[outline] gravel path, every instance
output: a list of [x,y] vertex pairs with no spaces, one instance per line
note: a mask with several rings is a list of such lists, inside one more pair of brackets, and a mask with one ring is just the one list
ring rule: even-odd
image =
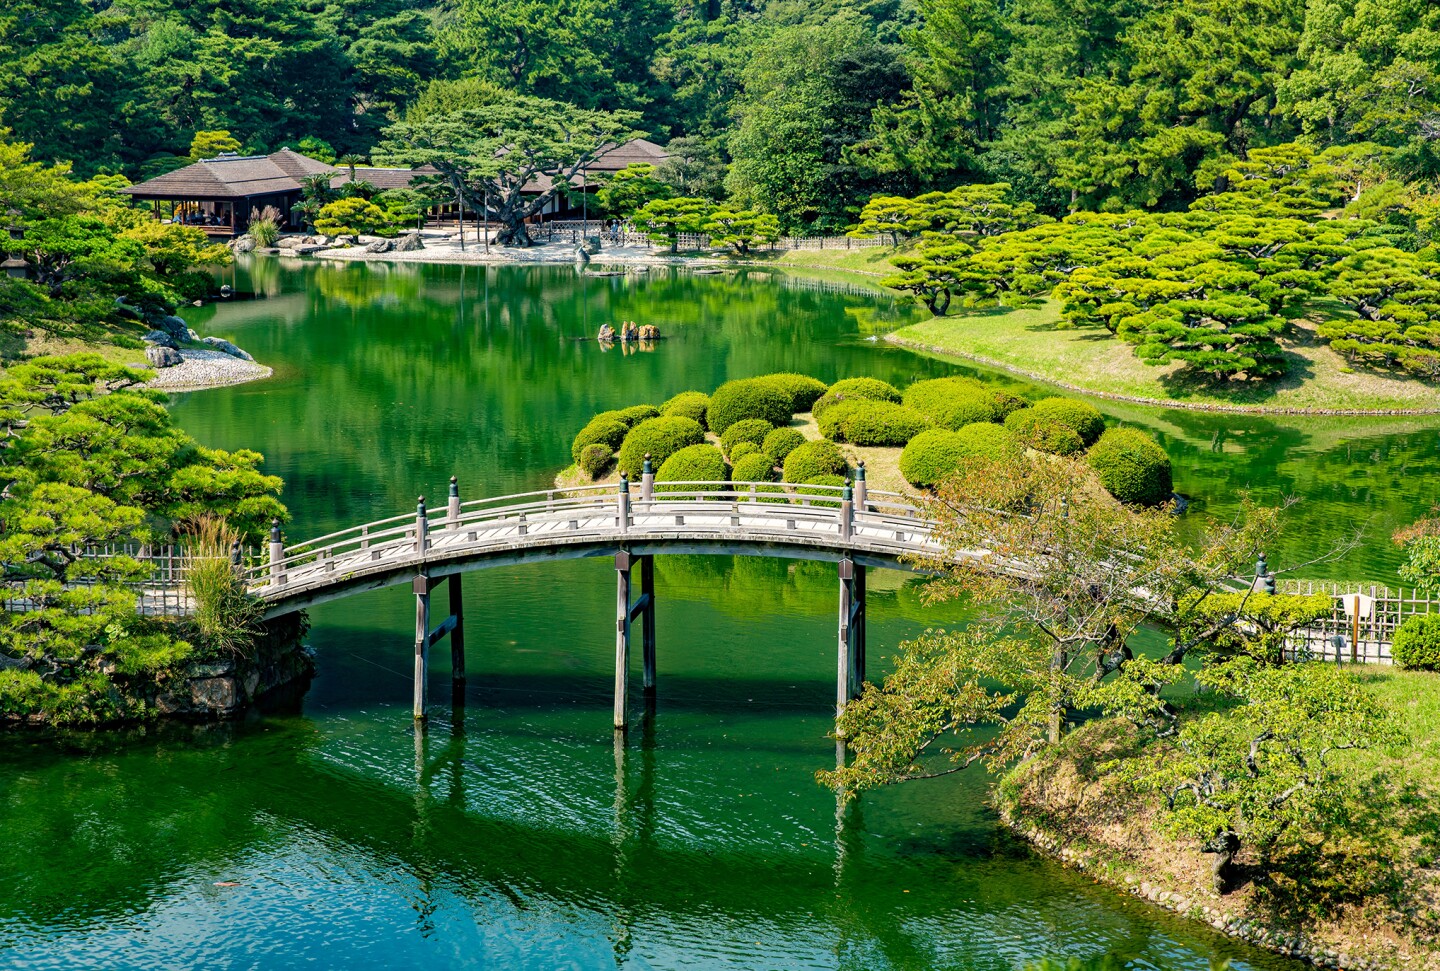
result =
[[266,378],[274,374],[272,369],[254,362],[242,360],[218,351],[184,348],[179,352],[184,360],[182,364],[157,370],[148,386],[165,391],[190,391],[239,384]]

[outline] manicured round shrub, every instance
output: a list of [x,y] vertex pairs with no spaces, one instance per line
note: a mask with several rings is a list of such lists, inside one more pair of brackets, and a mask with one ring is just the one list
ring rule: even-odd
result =
[[809,479],[795,490],[798,495],[809,497],[821,497],[810,499],[810,504],[814,506],[838,506],[841,501],[841,495],[835,491],[846,484],[846,480],[840,475],[824,474]]
[[991,423],[973,423],[955,431],[944,429],[931,429],[916,435],[900,454],[899,467],[902,475],[910,484],[923,488],[934,487],[956,471],[962,462],[971,458],[999,458],[1020,453],[1021,446],[1012,434],[1002,427]]
[[1086,447],[1093,445],[1105,431],[1104,419],[1100,412],[1088,403],[1081,400],[1061,397],[1049,397],[1035,403],[1032,407],[1036,417],[1057,421],[1070,427],[1079,435]]
[[586,446],[581,453],[578,465],[592,480],[598,480],[607,472],[615,458],[613,449],[608,445],[600,443],[595,443]]
[[993,399],[995,414],[992,420],[1003,423],[1012,413],[1030,407],[1029,401],[1017,395],[1001,390],[990,390]]
[[776,429],[768,433],[762,445],[762,450],[777,464],[781,464],[792,450],[806,441],[805,436],[797,429],[786,427]]
[[886,382],[871,378],[850,378],[837,382],[821,397],[814,402],[811,409],[814,417],[818,420],[826,410],[843,401],[857,399],[901,403],[901,396],[897,389]]
[[656,473],[656,493],[690,491],[693,486],[681,486],[663,487],[661,483],[712,482],[724,482],[728,480],[724,458],[719,449],[707,443],[700,443],[681,448],[665,460]]
[[790,399],[792,413],[808,411],[817,399],[826,393],[827,387],[824,383],[812,377],[794,373],[778,373],[754,379],[786,394]]
[[1414,615],[1405,621],[1395,633],[1392,645],[1392,656],[1396,664],[1402,668],[1435,671],[1440,671],[1440,614]]
[[905,406],[883,401],[850,400],[841,403],[827,410],[819,421],[821,434],[832,440],[866,446],[900,446],[930,426],[930,422],[916,410]]
[[1077,432],[1069,426],[1035,413],[1034,408],[1025,408],[1014,412],[1005,419],[1004,427],[1011,432],[1025,445],[1038,451],[1065,456],[1077,455],[1084,450],[1084,443]]
[[704,431],[697,421],[679,416],[662,416],[643,421],[627,434],[618,453],[617,464],[621,472],[628,474],[631,479],[638,479],[642,472],[644,456],[647,452],[651,454],[653,466],[657,468],[680,449],[704,442]]
[[744,456],[732,464],[731,480],[735,482],[775,482],[778,477],[773,463],[769,456],[760,451]]
[[791,483],[808,482],[821,475],[843,475],[847,469],[845,457],[837,445],[829,441],[807,441],[790,451],[783,463],[783,481]]
[[744,419],[760,419],[772,426],[787,425],[792,416],[789,396],[773,387],[751,379],[726,382],[711,395],[707,413],[707,425],[712,432],[722,435],[733,424]]
[[1089,452],[1088,461],[1097,474],[1103,486],[1120,502],[1146,505],[1157,505],[1170,499],[1173,491],[1171,463],[1163,448],[1146,434],[1131,428],[1107,429]]
[[720,437],[721,449],[726,455],[730,455],[735,445],[742,442],[749,442],[759,446],[773,428],[770,423],[762,419],[743,419],[730,425]]
[[906,389],[903,396],[904,405],[914,409],[936,426],[956,430],[970,423],[998,421],[995,394],[975,379],[961,377],[948,377],[917,382]]
[[686,391],[678,394],[669,399],[661,405],[659,410],[661,415],[677,415],[690,418],[703,424],[710,399],[709,395],[696,391]]
[[660,415],[659,409],[652,405],[642,404],[619,409],[617,415],[631,427],[633,427],[640,422]]
[[742,459],[749,455],[763,454],[760,446],[750,441],[741,441],[736,443],[731,448],[727,457],[732,465]]
[[575,437],[572,443],[572,460],[578,464],[584,449],[593,444],[604,444],[613,452],[619,449],[631,427],[612,412],[606,412],[593,417]]

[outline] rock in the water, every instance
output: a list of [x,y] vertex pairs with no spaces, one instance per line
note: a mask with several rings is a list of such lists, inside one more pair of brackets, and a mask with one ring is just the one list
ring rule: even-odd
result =
[[157,329],[162,330],[169,334],[177,341],[186,339],[189,332],[188,326],[185,320],[177,316],[163,316],[156,324]]
[[584,246],[580,246],[575,249],[575,259],[578,266],[586,266],[590,261],[590,255]]
[[247,234],[236,238],[229,244],[233,252],[242,254],[252,252],[256,247],[256,242],[252,236]]
[[397,252],[406,252],[420,250],[424,248],[422,240],[419,233],[410,233],[394,243],[393,250]]
[[178,344],[174,336],[168,332],[156,329],[149,332],[144,335],[142,339],[148,344],[157,345],[174,349],[178,349]]
[[253,361],[253,357],[245,351],[229,341],[216,337],[204,337],[202,342],[213,349],[237,358],[248,361]]
[[182,363],[183,359],[178,350],[170,346],[159,344],[153,344],[145,348],[146,359],[152,366],[158,369],[171,367]]
[[638,335],[641,340],[650,340],[659,339],[661,335],[658,327],[652,324],[647,324],[639,327]]
[[392,241],[385,239],[378,239],[367,244],[364,248],[367,253],[380,254],[388,252],[392,249]]

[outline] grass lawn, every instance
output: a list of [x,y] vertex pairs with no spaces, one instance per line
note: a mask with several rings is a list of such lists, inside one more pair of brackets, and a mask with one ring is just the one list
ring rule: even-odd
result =
[[1240,854],[1249,882],[1222,898],[1210,889],[1210,858],[1191,841],[1172,839],[1163,828],[1158,794],[1141,794],[1098,770],[1102,763],[1136,749],[1134,729],[1117,719],[1100,719],[1080,726],[1058,747],[1019,765],[1004,777],[996,790],[997,804],[1016,830],[1056,852],[1067,850],[1097,879],[1159,897],[1172,908],[1209,921],[1219,912],[1277,931],[1300,933],[1322,948],[1377,960],[1380,966],[1440,968],[1440,869],[1436,865],[1440,826],[1440,673],[1402,671],[1388,666],[1362,666],[1354,671],[1391,713],[1408,738],[1389,749],[1338,753],[1333,763],[1350,777],[1354,787],[1340,832],[1323,844],[1313,840],[1289,849],[1265,866],[1248,849]]
[[1184,375],[1178,363],[1156,368],[1137,359],[1131,346],[1097,329],[1056,330],[1060,307],[1052,300],[1031,308],[977,310],[927,321],[893,332],[891,339],[915,348],[989,364],[1080,392],[1188,406],[1240,406],[1253,411],[1440,411],[1440,388],[1413,379],[1364,370],[1350,371],[1346,362],[1314,337],[1314,324],[1329,310],[1320,308],[1283,342],[1290,364],[1290,374],[1273,381],[1217,383]]
[[836,270],[875,275],[889,275],[897,271],[888,259],[896,252],[888,247],[872,247],[860,249],[793,250],[785,251],[757,251],[736,262],[765,264],[782,267]]

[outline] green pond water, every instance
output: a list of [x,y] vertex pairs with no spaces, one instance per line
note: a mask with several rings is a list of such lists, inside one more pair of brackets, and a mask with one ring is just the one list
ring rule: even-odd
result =
[[[1013,969],[1038,956],[1115,954],[1137,968],[1202,969],[1225,957],[1237,968],[1297,967],[1155,910],[1034,857],[996,830],[981,772],[869,794],[842,814],[812,774],[833,760],[834,566],[757,559],[659,558],[659,700],[617,748],[609,728],[614,579],[607,561],[569,561],[467,575],[468,687],[452,697],[443,648],[435,666],[429,731],[417,738],[409,716],[412,601],[399,588],[352,598],[311,612],[320,674],[303,700],[226,727],[170,726],[96,737],[0,739],[0,968],[698,968]],[[962,369],[870,339],[917,318],[911,306],[874,290],[751,272],[715,278],[668,270],[618,278],[579,278],[571,269],[292,264],[267,259],[225,273],[264,298],[190,311],[197,328],[232,338],[278,370],[268,382],[178,397],[175,414],[204,443],[259,448],[285,482],[294,538],[407,510],[421,492],[438,498],[453,473],[469,498],[543,488],[567,461],[570,436],[596,411],[780,369],[831,379],[865,373],[901,383]],[[1327,421],[1224,417],[1100,405],[1112,418],[1149,427],[1175,456],[1177,485],[1202,512],[1225,514],[1248,487],[1265,499],[1301,495],[1280,560],[1296,562],[1362,525],[1372,541],[1312,575],[1388,580],[1398,559],[1385,537],[1431,502],[1440,421]],[[871,572],[871,675],[883,669],[888,645],[960,616],[921,605],[915,583],[899,573]],[[608,351],[576,339],[623,318],[657,323],[670,338],[647,352]]]

